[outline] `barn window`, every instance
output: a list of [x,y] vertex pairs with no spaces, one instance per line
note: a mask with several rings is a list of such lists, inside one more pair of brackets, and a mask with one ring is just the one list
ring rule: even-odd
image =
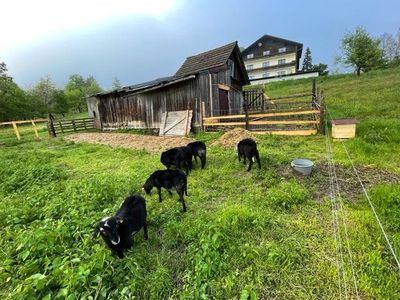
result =
[[250,59],[254,57],[254,55],[252,52],[251,54],[247,54],[247,58]]
[[282,47],[278,49],[278,52],[281,53],[286,52],[286,47]]

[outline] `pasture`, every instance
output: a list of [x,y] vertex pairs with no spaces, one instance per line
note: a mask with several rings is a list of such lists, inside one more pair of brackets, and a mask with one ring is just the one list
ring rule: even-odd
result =
[[[182,214],[176,193],[171,196],[164,190],[162,204],[154,190],[149,197],[140,189],[147,177],[156,169],[162,169],[159,153],[136,149],[114,148],[106,145],[70,142],[62,138],[22,139],[20,143],[6,138],[0,146],[0,250],[0,298],[5,299],[272,299],[339,299],[336,261],[337,257],[329,189],[329,180],[324,136],[297,137],[257,136],[262,168],[254,167],[250,173],[238,162],[235,147],[210,146],[212,142],[221,137],[222,133],[200,133],[192,138],[205,141],[208,147],[206,168],[201,170],[198,163],[188,178],[187,212]],[[392,69],[365,74],[359,78],[350,75],[322,78],[320,84],[325,90],[328,105],[333,117],[357,117],[360,121],[356,138],[345,142],[396,250],[400,253],[400,199],[399,100],[400,69]],[[361,299],[400,299],[400,275],[370,208],[357,182],[340,142],[333,142],[333,152],[340,186],[359,295]],[[135,237],[133,247],[122,260],[113,256],[100,239],[90,239],[94,226],[102,217],[113,214],[127,195],[138,190],[147,200],[149,228],[149,240],[145,242],[142,230]],[[295,176],[290,169],[290,160],[300,157],[309,158],[317,164],[311,177]],[[271,84],[266,91],[274,96],[296,92],[311,83],[306,80]],[[348,295],[354,298],[355,293],[348,256],[344,256],[344,264]]]

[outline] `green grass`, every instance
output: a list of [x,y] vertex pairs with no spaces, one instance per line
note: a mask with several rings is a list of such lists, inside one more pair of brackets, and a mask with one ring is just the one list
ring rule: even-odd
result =
[[[0,146],[0,286],[0,298],[5,299],[237,299],[339,299],[336,273],[336,250],[333,237],[332,214],[326,175],[322,168],[326,165],[325,140],[323,136],[297,137],[259,136],[258,143],[263,168],[246,172],[244,166],[238,162],[234,149],[209,147],[206,170],[196,168],[188,178],[187,213],[182,213],[176,194],[171,197],[163,190],[164,202],[158,203],[156,191],[146,197],[149,216],[149,240],[145,241],[142,232],[135,236],[134,246],[123,261],[115,258],[100,239],[90,239],[94,226],[102,217],[113,214],[126,196],[135,191],[139,191],[147,177],[156,169],[160,169],[159,154],[98,145],[70,143],[61,138],[51,139],[43,136],[40,140],[24,139],[20,142],[5,140]],[[373,137],[388,119],[396,117],[394,112],[375,113],[371,105],[381,109],[380,104],[369,100],[374,89],[387,90],[383,105],[396,111],[397,91],[388,84],[389,77],[395,84],[400,71],[396,69],[365,74],[360,78],[347,75],[319,79],[326,92],[328,105],[335,117],[357,117],[360,121],[356,139],[345,142],[358,167],[370,166],[372,176],[378,168],[400,175],[399,151],[396,147],[398,135],[393,121],[384,138]],[[342,190],[349,237],[361,299],[399,299],[400,276],[366,200],[357,186],[357,191]],[[368,190],[396,250],[400,253],[400,185],[383,181],[378,184],[368,184]],[[311,158],[316,164],[316,172],[310,177],[295,177],[289,168],[290,160],[299,157]],[[275,83],[268,87],[270,94],[290,94],[310,87],[310,81]],[[356,98],[367,106],[359,105],[362,113],[340,87],[350,85],[356,88],[355,81],[363,88]],[[348,162],[339,143],[334,142],[335,162],[351,173]],[[222,134],[218,133],[199,133],[194,137],[210,143]],[[344,256],[349,287],[352,292],[350,263]]]

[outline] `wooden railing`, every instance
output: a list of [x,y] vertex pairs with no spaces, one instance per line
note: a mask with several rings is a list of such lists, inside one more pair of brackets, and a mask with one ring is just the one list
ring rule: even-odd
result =
[[63,120],[55,120],[51,119],[48,123],[48,127],[49,133],[50,135],[55,136],[58,134],[62,134],[76,132],[90,129],[94,129],[94,119],[92,118],[79,118],[81,119]]
[[47,122],[47,119],[33,119],[29,120],[21,120],[5,122],[0,123],[0,125],[12,125],[14,132],[18,141],[19,140],[21,139],[20,133],[18,129],[18,124],[32,124],[33,129],[36,137],[38,138],[39,136],[38,131],[36,125],[38,123],[42,123]]

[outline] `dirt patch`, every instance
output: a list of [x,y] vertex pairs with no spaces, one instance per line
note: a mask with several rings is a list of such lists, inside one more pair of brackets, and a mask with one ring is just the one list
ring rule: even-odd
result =
[[114,147],[119,147],[133,149],[142,149],[149,152],[158,152],[166,150],[173,147],[184,146],[193,140],[189,138],[183,137],[165,137],[141,135],[137,135],[122,133],[80,133],[78,134],[73,134],[65,137],[65,139],[71,141],[79,143],[80,142],[84,142],[96,144],[101,144],[108,145]]
[[215,146],[220,146],[224,148],[235,148],[238,143],[243,139],[248,138],[256,139],[252,133],[244,129],[240,128],[236,128],[234,129],[229,131],[224,134],[210,145]]
[[[330,196],[330,190],[328,166],[326,162],[318,162],[312,173],[310,176],[304,176],[294,173],[290,166],[286,166],[280,169],[279,174],[286,179],[295,178],[309,187],[312,195],[314,199],[322,200],[322,198]],[[335,165],[336,175],[341,196],[348,200],[357,200],[363,193],[362,189],[352,167],[347,167],[339,165]],[[393,183],[400,184],[400,176],[381,169],[370,166],[355,166],[363,183],[367,190],[379,183]]]

